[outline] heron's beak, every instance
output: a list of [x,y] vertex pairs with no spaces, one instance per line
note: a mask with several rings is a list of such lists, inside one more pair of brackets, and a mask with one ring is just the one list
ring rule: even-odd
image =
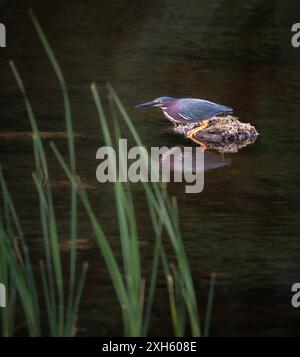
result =
[[135,108],[142,108],[153,107],[157,105],[159,103],[155,101],[151,101],[146,103],[140,104],[135,106]]

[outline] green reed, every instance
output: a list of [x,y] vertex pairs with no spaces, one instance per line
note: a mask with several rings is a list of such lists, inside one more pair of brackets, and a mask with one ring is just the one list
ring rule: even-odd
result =
[[[8,309],[1,317],[3,335],[13,335],[17,330],[15,315],[16,301],[20,299],[28,333],[31,337],[46,334],[53,336],[71,336],[75,334],[77,318],[87,267],[87,263],[83,266],[80,277],[76,279],[77,266],[76,249],[78,220],[77,213],[78,199],[81,201],[91,225],[114,287],[121,309],[125,336],[144,336],[148,335],[160,263],[165,277],[169,295],[170,311],[175,336],[186,336],[188,327],[194,337],[201,334],[197,301],[191,273],[179,226],[177,200],[168,194],[166,185],[156,182],[152,183],[142,182],[154,234],[154,246],[152,268],[149,279],[143,276],[137,217],[131,187],[128,182],[114,182],[113,187],[123,262],[118,264],[117,255],[113,250],[99,220],[94,211],[87,192],[76,172],[76,161],[71,109],[67,87],[60,67],[48,41],[35,15],[30,10],[30,17],[60,84],[64,105],[69,157],[66,161],[54,142],[50,143],[50,147],[70,182],[70,207],[71,211],[70,230],[71,244],[69,278],[65,280],[60,250],[56,216],[47,157],[36,119],[22,80],[14,63],[10,61],[10,66],[24,100],[33,135],[33,145],[36,168],[33,179],[38,195],[45,259],[39,263],[39,272],[33,272],[34,263],[30,257],[19,219],[1,171],[0,178],[3,200],[3,212],[0,216],[0,248],[4,258],[0,263],[0,280],[8,285],[11,298]],[[119,122],[120,117],[125,122],[136,145],[143,146],[142,141],[128,114],[112,86],[108,85],[108,96],[111,112],[113,128],[109,127],[107,114],[104,110],[96,84],[91,84],[91,93],[96,108],[100,126],[105,145],[114,147],[122,134]],[[162,241],[162,235],[167,237],[173,249],[177,264],[169,265]],[[205,320],[205,335],[208,335],[212,306],[214,283],[210,289],[207,314]],[[40,275],[44,298],[43,305],[37,286],[38,277]],[[46,322],[40,318],[44,306],[48,317]],[[118,179],[120,174],[111,162],[111,168]],[[126,169],[121,166],[120,170]]]
[[[77,214],[77,195],[75,190],[71,188],[71,219],[70,230],[71,242],[69,287],[68,292],[67,303],[65,302],[66,294],[64,283],[62,265],[57,228],[57,222],[50,181],[47,160],[43,144],[40,135],[36,119],[22,80],[14,63],[10,60],[10,66],[24,100],[33,135],[33,143],[36,171],[32,176],[38,193],[43,240],[45,252],[45,263],[40,261],[40,272],[48,317],[50,336],[71,336],[75,331],[78,309],[87,267],[85,263],[75,290],[76,256]],[[71,114],[67,88],[62,73],[51,48],[39,24],[32,11],[30,11],[31,18],[57,76],[61,86],[65,110],[65,117],[69,147],[70,165],[73,174],[75,175],[75,154]],[[6,253],[7,264],[11,263],[12,268],[18,270],[15,274],[20,278],[17,282],[22,278],[26,282],[19,286],[16,284],[21,299],[28,295],[25,290],[27,280],[34,281],[32,270],[24,272],[22,266],[23,254],[27,253],[27,249],[16,254],[16,249],[11,243],[14,239],[14,230],[7,228],[8,224],[6,219],[5,229],[1,229],[1,242],[5,245],[3,249]],[[30,335],[38,335],[42,333],[38,307],[29,311],[26,315],[27,321],[33,321],[33,327],[28,330]],[[8,209],[5,207],[10,205],[4,194],[4,211]],[[3,176],[1,176],[1,187],[6,187]],[[24,312],[28,311],[28,306],[23,304]],[[36,296],[37,294],[35,287],[31,293]]]

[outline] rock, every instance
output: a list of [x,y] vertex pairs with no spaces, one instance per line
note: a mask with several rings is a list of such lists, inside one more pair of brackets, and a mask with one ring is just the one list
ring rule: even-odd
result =
[[[196,142],[200,142],[205,145],[208,149],[215,149],[221,152],[236,152],[243,147],[253,143],[259,135],[254,126],[248,123],[243,123],[238,120],[238,118],[231,116],[225,116],[223,117],[213,117],[208,120],[208,127],[198,132],[192,140]],[[187,138],[190,131],[198,125],[191,122],[191,124],[177,126],[174,130],[178,133],[185,135]]]

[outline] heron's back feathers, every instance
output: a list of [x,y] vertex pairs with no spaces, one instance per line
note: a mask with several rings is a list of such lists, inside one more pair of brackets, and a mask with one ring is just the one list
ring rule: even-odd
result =
[[196,121],[204,119],[208,119],[215,116],[227,113],[232,113],[233,109],[229,107],[215,103],[206,100],[191,98],[184,98],[178,100],[176,104],[178,107],[178,112],[181,117],[188,121]]

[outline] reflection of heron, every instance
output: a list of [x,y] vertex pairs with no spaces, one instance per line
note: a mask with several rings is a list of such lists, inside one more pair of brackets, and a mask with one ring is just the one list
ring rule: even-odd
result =
[[204,170],[207,171],[219,168],[230,165],[231,164],[231,160],[230,158],[226,158],[222,155],[209,151],[206,150],[204,153]]
[[195,153],[196,147],[193,147],[193,150],[178,150],[179,148],[178,146],[172,148],[164,153],[161,158],[159,163],[161,170],[165,164],[169,165],[172,172],[176,172],[180,173],[184,170],[194,174],[220,168],[231,164],[230,158],[225,158],[221,155],[214,152],[208,151],[209,150],[204,151],[204,169],[203,165],[199,165],[196,160],[197,160],[196,151]]
[[189,137],[192,138],[200,131],[207,127],[207,119],[224,114],[228,114],[233,112],[233,109],[222,105],[205,100],[201,99],[189,98],[185,98],[179,99],[167,97],[161,97],[152,101],[138,105],[135,108],[157,107],[161,108],[166,118],[175,124],[182,124],[199,123],[200,125],[189,132]]

